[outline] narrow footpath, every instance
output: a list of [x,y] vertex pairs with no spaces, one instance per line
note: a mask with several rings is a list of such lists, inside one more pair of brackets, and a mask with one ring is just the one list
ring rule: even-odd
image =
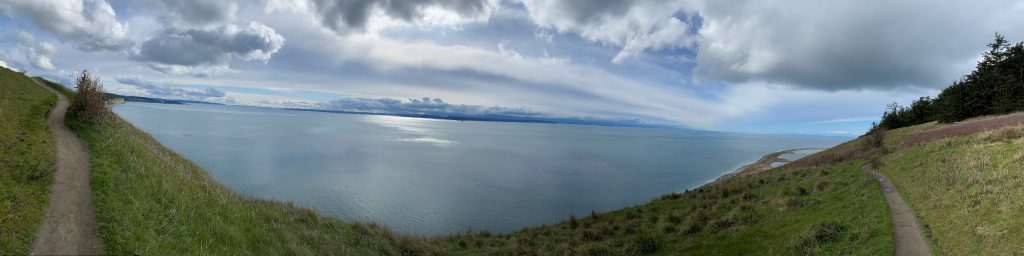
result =
[[919,225],[912,211],[906,204],[897,190],[890,180],[880,173],[870,169],[866,163],[862,168],[864,172],[868,173],[877,179],[881,185],[881,189],[890,209],[891,216],[894,227],[895,255],[900,256],[907,256],[930,255],[929,247],[925,242]]
[[67,97],[48,86],[42,81],[33,78],[34,82],[56,94],[58,98],[57,103],[51,111],[47,120],[47,125],[52,132],[57,146],[58,159],[54,182],[50,187],[49,202],[44,217],[37,231],[35,240],[31,250],[31,255],[94,255],[102,253],[102,241],[97,237],[95,211],[92,204],[89,171],[89,156],[84,142],[64,124],[65,111],[69,105]]

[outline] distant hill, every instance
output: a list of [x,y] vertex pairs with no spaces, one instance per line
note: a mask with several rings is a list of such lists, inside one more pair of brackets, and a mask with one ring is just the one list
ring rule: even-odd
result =
[[377,115],[409,117],[464,121],[512,122],[522,123],[571,124],[622,127],[670,128],[680,128],[674,126],[658,125],[629,121],[625,121],[590,119],[563,118],[553,117],[543,117],[521,116],[493,114],[477,115],[451,115],[420,113],[384,113],[353,111],[333,110],[300,108],[283,108],[288,110],[333,113],[354,114]]
[[219,105],[223,105],[225,104],[210,102],[203,101],[185,100],[169,99],[146,97],[138,96],[134,96],[120,95],[111,93],[107,93],[107,100],[114,100],[121,99],[125,102],[142,102],[147,103],[170,104],[176,104],[180,105],[187,104],[200,104]]

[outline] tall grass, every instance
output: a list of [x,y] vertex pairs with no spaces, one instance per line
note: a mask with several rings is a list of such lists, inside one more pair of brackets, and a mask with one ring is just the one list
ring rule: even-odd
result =
[[1011,124],[1017,123],[1022,115],[1018,113],[1013,115],[965,121],[959,124],[937,128],[908,137],[908,146],[884,157],[879,170],[888,176],[899,189],[909,206],[914,210],[934,253],[948,255],[1019,255],[1024,253],[1024,205],[1024,141],[1021,137],[1024,132],[1024,126]]
[[49,186],[53,181],[52,173],[55,169],[56,148],[52,135],[46,128],[46,115],[57,99],[52,93],[37,85],[22,74],[0,67],[0,255],[27,254],[48,201]]
[[952,124],[942,126],[918,133],[908,137],[903,143],[904,146],[914,146],[941,139],[946,138],[992,130],[1002,127],[1020,125],[1024,124],[1024,112],[1020,112],[1007,115],[977,118],[967,120]]

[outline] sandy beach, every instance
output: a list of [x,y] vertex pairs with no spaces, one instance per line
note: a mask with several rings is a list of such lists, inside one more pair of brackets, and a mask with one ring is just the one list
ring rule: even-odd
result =
[[797,159],[790,159],[782,158],[783,155],[792,154],[798,151],[807,150],[822,150],[815,148],[803,148],[799,149],[789,149],[770,153],[763,156],[755,162],[741,167],[735,170],[725,174],[708,183],[699,187],[703,187],[736,177],[743,177],[766,171],[776,167],[772,164],[779,163],[786,163]]

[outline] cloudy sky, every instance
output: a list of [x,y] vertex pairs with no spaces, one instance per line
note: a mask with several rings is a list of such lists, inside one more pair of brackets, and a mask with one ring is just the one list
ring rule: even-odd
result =
[[108,90],[124,94],[257,105],[297,107],[370,103],[401,106],[449,104],[463,109],[511,111],[556,116],[638,120],[700,129],[768,133],[861,134],[890,101],[905,103],[919,96],[933,95],[971,69],[996,31],[1013,41],[1024,41],[1024,1],[893,1],[871,0],[832,1],[530,0],[223,0],[0,0],[0,64],[66,83],[76,72],[86,68],[101,77]]

